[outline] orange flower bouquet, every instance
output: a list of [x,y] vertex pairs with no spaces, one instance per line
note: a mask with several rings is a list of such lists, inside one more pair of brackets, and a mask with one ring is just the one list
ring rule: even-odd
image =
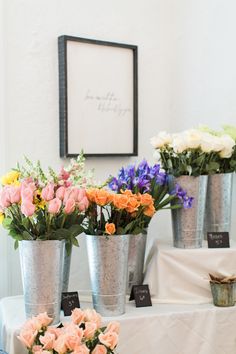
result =
[[86,191],[89,202],[89,207],[86,213],[86,220],[84,230],[86,234],[93,235],[111,235],[115,234],[119,235],[130,234],[138,234],[144,230],[146,217],[151,218],[155,212],[154,201],[151,195],[147,193],[141,194],[134,194],[129,190],[121,191],[121,193],[115,194],[105,189],[91,188]]

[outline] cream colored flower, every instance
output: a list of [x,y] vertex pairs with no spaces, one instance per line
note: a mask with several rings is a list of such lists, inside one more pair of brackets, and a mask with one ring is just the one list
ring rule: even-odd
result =
[[163,148],[163,147],[168,145],[172,142],[172,138],[171,134],[167,134],[165,131],[161,131],[158,135],[151,138],[150,140],[151,144],[155,149],[159,149]]
[[233,148],[235,145],[235,141],[228,135],[224,135],[220,137],[220,138],[224,147],[223,148],[220,152],[219,154],[221,158],[230,158],[232,156]]

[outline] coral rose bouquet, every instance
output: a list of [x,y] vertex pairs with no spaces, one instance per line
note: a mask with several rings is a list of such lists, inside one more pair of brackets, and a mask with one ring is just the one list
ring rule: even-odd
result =
[[[143,217],[143,225],[146,229],[155,211],[163,209],[168,209],[184,207],[186,209],[191,207],[192,205],[193,198],[188,196],[186,191],[184,191],[179,185],[175,185],[175,189],[169,192],[168,181],[168,174],[163,170],[161,168],[160,164],[156,164],[151,167],[145,159],[136,166],[135,164],[120,168],[117,177],[111,176],[108,182],[110,189],[117,193],[131,193],[127,191],[131,191],[133,193],[139,198],[153,200],[153,207],[154,205],[153,213],[149,214],[146,213]],[[175,205],[170,203],[175,201]]]
[[117,345],[120,326],[118,322],[110,322],[107,326],[101,327],[102,321],[101,316],[94,310],[90,309],[82,310],[77,308],[72,311],[71,320],[70,322],[66,322],[57,327],[51,327],[49,326],[52,320],[46,313],[42,313],[28,320],[23,326],[18,337],[18,338],[27,349],[29,354],[65,354],[69,353],[74,354],[113,354]]
[[[0,217],[3,225],[8,231],[15,241],[15,248],[20,240],[59,240],[66,239],[66,244],[69,250],[72,244],[78,245],[76,236],[83,231],[82,224],[85,217],[85,212],[89,204],[85,189],[86,183],[86,176],[83,165],[84,161],[80,160],[71,164],[68,171],[63,167],[58,175],[50,167],[47,175],[45,174],[39,162],[33,164],[30,160],[26,159],[26,166],[21,166],[18,164],[16,169],[12,170],[6,175],[2,177],[2,183],[3,187],[0,193]],[[79,178],[80,184],[75,185],[74,180],[77,184]]]
[[151,139],[151,143],[155,149],[155,154],[166,172],[176,177],[183,175],[188,175],[197,176],[218,173],[225,173],[235,171],[236,167],[235,144],[235,140],[230,135],[225,132],[219,135],[213,134],[211,132],[198,129],[192,129],[174,134],[168,134],[165,132],[161,132],[156,136]]

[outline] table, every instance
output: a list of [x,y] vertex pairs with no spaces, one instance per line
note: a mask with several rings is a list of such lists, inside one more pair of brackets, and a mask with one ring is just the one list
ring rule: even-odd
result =
[[[168,304],[158,304],[154,303],[152,307],[140,308],[136,308],[133,302],[126,305],[126,314],[112,319],[120,320],[121,326],[121,331],[119,345],[117,349],[117,354],[227,354],[236,354],[236,333],[235,329],[236,317],[236,307],[220,308],[215,307],[211,304],[194,305]],[[26,351],[16,337],[19,331],[20,326],[25,320],[24,311],[23,296],[16,296],[4,298],[0,301],[0,341],[3,348],[10,354],[25,354]],[[82,308],[91,307],[91,304],[81,301]],[[107,323],[111,318],[105,318]]]
[[147,263],[147,268],[144,283],[149,285],[150,291],[153,298],[160,303],[190,303],[195,304],[208,303],[212,301],[208,274],[218,272],[226,276],[236,274],[236,243],[231,240],[229,248],[208,249],[206,240],[203,243],[203,247],[196,249],[182,249],[173,247],[171,241],[155,240],[151,249]]

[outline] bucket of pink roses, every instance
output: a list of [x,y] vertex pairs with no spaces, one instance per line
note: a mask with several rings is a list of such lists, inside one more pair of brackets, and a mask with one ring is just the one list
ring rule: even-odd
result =
[[19,247],[26,316],[30,317],[46,311],[55,324],[59,322],[61,295],[63,283],[63,274],[66,273],[67,277],[65,281],[68,285],[69,272],[64,270],[64,262],[71,250],[72,245],[79,246],[76,238],[83,230],[81,225],[85,216],[84,212],[88,206],[88,200],[85,193],[85,189],[72,186],[68,178],[63,178],[61,174],[57,176],[51,168],[47,177],[43,171],[39,162],[34,165],[28,160],[25,168],[19,166],[2,178],[3,187],[0,193],[1,222],[8,232],[15,240],[15,248]]

